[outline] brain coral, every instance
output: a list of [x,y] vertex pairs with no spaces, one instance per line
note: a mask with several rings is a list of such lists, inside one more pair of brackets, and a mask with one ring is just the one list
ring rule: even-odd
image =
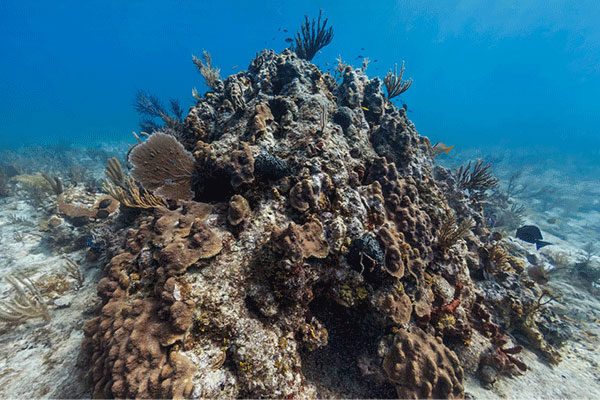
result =
[[393,345],[384,360],[383,366],[391,381],[395,383],[399,398],[406,399],[412,398],[417,399],[425,398],[432,399],[451,399],[464,397],[464,389],[462,385],[463,372],[456,355],[444,345],[439,337],[432,337],[417,327],[413,327],[408,331],[401,330],[396,334]]

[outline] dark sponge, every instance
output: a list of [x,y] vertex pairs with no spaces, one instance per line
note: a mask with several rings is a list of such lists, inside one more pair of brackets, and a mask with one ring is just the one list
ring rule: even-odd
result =
[[282,159],[267,152],[263,151],[255,158],[254,167],[255,176],[264,181],[274,181],[290,175],[292,172],[285,160]]

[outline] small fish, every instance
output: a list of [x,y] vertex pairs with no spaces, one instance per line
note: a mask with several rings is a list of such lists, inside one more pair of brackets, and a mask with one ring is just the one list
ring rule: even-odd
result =
[[299,99],[294,97],[292,97],[291,100],[294,101],[299,101]]
[[359,50],[364,51],[366,49],[363,47]]
[[359,55],[355,58],[358,59],[363,58],[363,56],[361,55]]
[[372,62],[378,62],[378,60],[376,59]]
[[287,33],[289,31],[287,29],[283,29],[283,32]]
[[368,111],[370,110],[366,107],[362,106],[361,106],[361,109]]
[[288,37],[289,38],[285,38],[285,42],[290,43],[294,42],[293,41],[293,39]]
[[234,65],[231,69],[233,70],[237,68],[238,66],[239,65]]
[[432,149],[434,156],[436,156],[443,153],[449,154],[450,150],[455,147],[455,145],[449,146],[449,147],[443,143],[441,142],[437,142],[432,148]]
[[525,225],[517,229],[516,233],[516,237],[526,242],[535,244],[537,250],[545,246],[553,244],[542,240],[543,238],[540,230],[537,226],[531,225]]

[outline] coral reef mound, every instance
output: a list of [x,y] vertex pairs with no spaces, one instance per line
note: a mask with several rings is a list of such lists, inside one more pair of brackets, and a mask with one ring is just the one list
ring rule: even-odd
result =
[[86,325],[84,347],[97,397],[374,398],[463,398],[463,374],[476,374],[481,358],[498,373],[524,367],[516,355],[521,347],[512,345],[495,321],[502,301],[481,290],[475,280],[500,276],[514,292],[523,288],[515,270],[494,268],[502,257],[489,257],[495,245],[482,211],[483,192],[472,198],[451,173],[433,165],[433,152],[428,139],[419,135],[403,109],[395,107],[383,93],[381,79],[368,77],[363,69],[343,68],[339,81],[287,49],[280,54],[265,49],[243,71],[213,83],[212,90],[199,97],[178,129],[165,129],[136,144],[130,153],[136,183],[162,200],[132,211],[133,201],[120,207],[131,223],[97,288],[102,302],[100,314]]

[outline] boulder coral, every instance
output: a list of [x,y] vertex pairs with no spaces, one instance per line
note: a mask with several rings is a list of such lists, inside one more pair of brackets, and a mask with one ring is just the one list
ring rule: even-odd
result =
[[464,389],[462,384],[463,372],[456,355],[443,344],[440,338],[428,335],[420,329],[415,327],[407,331],[402,330],[396,334],[393,344],[383,362],[383,367],[391,381],[396,384],[399,399],[452,399],[464,397]]

